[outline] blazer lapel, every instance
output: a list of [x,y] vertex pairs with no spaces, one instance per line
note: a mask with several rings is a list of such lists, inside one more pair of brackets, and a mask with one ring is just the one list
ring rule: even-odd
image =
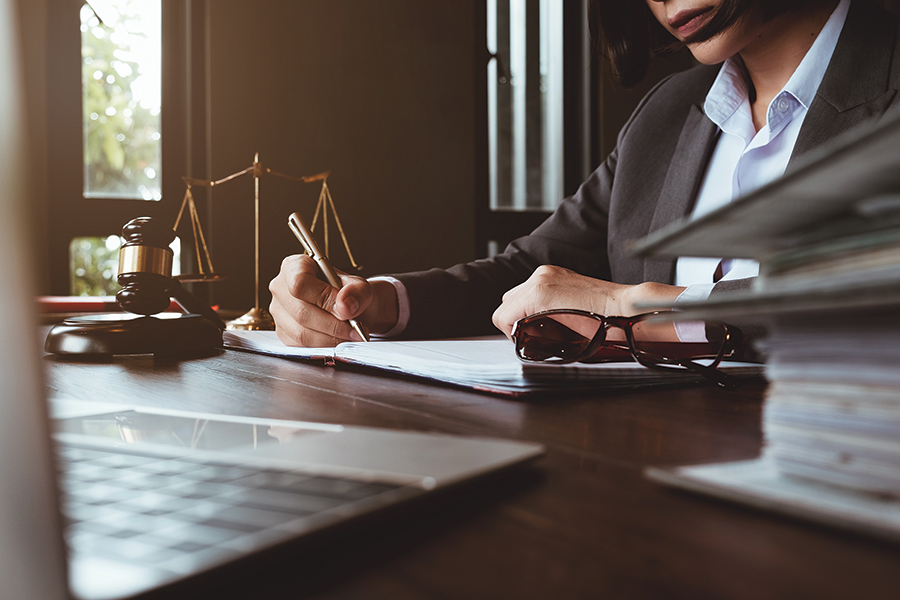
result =
[[891,87],[893,54],[883,49],[895,47],[896,21],[888,16],[882,9],[865,2],[854,2],[850,7],[845,24],[827,71],[802,126],[787,168],[793,166],[797,158],[861,124],[884,114],[896,96],[896,89]]
[[[692,208],[705,172],[705,168],[717,138],[718,128],[704,113],[699,105],[692,105],[680,135],[672,161],[667,172],[651,223],[648,234],[689,215]],[[674,281],[675,258],[647,258],[644,262],[644,281],[670,283]]]
[[[865,122],[881,116],[895,102],[897,94],[896,81],[900,80],[900,52],[897,48],[896,20],[882,8],[868,2],[857,1],[851,4],[843,30],[825,76],[802,126],[788,165],[789,170],[803,154],[828,142],[843,133]],[[684,124],[672,161],[666,175],[651,223],[648,234],[689,215],[705,173],[705,169],[717,138],[718,128],[703,112],[699,105],[693,105]],[[644,281],[670,283],[674,282],[675,258],[646,258],[643,265]],[[891,48],[893,52],[885,52],[885,48]]]

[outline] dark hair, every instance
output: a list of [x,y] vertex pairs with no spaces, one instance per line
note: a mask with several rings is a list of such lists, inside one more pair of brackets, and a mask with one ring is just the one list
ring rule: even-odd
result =
[[681,48],[684,44],[701,42],[711,38],[732,26],[752,8],[759,8],[763,19],[767,20],[791,10],[815,3],[820,0],[724,0],[703,27],[684,42],[677,41],[657,20],[644,0],[590,0],[588,12],[588,22],[595,49],[610,61],[613,73],[619,83],[625,87],[634,86],[644,78],[652,56]]

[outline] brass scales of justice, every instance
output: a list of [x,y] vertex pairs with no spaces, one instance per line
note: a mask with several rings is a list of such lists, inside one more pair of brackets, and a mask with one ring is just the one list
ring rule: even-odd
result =
[[260,209],[259,179],[264,175],[273,175],[284,179],[306,183],[321,181],[322,185],[314,215],[311,228],[314,232],[320,216],[323,222],[324,234],[324,253],[328,255],[329,241],[328,211],[332,214],[351,265],[357,270],[361,268],[356,262],[351,251],[327,183],[330,172],[324,172],[313,175],[297,177],[281,173],[264,166],[259,161],[259,153],[255,153],[253,165],[243,170],[214,181],[204,180],[188,177],[181,177],[186,186],[184,197],[172,230],[177,232],[186,208],[191,222],[198,273],[181,274],[176,278],[182,282],[217,281],[225,277],[216,272],[213,266],[209,250],[201,227],[192,192],[193,185],[212,188],[252,173],[254,180],[255,235],[254,255],[255,259],[255,300],[254,307],[242,316],[226,323],[226,329],[237,330],[275,330],[274,320],[268,311],[259,306],[259,243],[260,227],[259,223]]

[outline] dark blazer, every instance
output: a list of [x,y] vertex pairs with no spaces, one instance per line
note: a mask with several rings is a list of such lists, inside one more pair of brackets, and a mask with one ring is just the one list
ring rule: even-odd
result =
[[[589,179],[531,234],[513,241],[503,253],[492,258],[441,269],[395,275],[407,288],[412,313],[404,336],[426,337],[468,335],[493,331],[490,318],[505,291],[526,280],[539,265],[559,265],[588,276],[630,285],[645,282],[674,283],[675,260],[628,256],[626,244],[690,214],[718,135],[718,128],[703,112],[702,106],[720,66],[700,66],[666,78],[646,95],[620,133],[617,147]],[[879,118],[893,105],[900,103],[897,92],[900,81],[900,39],[897,21],[883,9],[863,0],[853,1],[830,64],[804,122],[787,168],[806,152],[867,121]],[[749,279],[718,283],[713,293],[749,286]]]

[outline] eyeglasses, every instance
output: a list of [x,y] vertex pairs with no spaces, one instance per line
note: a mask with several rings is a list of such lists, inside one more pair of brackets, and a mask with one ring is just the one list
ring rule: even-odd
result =
[[534,314],[515,322],[512,334],[518,358],[524,361],[563,364],[578,362],[588,363],[618,361],[633,359],[647,367],[659,369],[681,369],[693,371],[725,387],[733,385],[735,380],[717,368],[723,358],[734,355],[743,343],[740,331],[723,323],[703,321],[686,323],[685,328],[698,331],[697,338],[705,341],[680,342],[672,322],[652,318],[664,313],[654,312],[628,317],[599,315],[586,311],[571,309],[555,309]]

